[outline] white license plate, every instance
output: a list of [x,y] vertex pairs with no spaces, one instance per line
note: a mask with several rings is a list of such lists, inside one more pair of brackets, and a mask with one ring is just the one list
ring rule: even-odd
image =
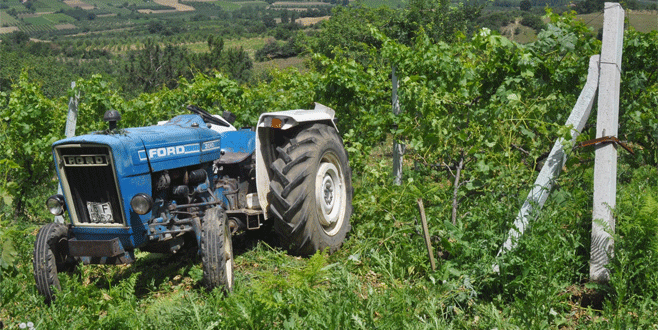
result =
[[111,206],[109,202],[107,203],[103,203],[87,202],[87,208],[89,213],[90,219],[92,223],[114,223],[113,219]]

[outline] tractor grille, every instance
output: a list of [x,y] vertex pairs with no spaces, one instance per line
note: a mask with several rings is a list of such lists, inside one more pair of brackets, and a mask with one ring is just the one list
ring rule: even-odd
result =
[[76,225],[103,226],[124,226],[124,220],[119,192],[110,150],[107,146],[97,145],[66,145],[55,148],[63,187],[66,193],[69,206],[69,211]]

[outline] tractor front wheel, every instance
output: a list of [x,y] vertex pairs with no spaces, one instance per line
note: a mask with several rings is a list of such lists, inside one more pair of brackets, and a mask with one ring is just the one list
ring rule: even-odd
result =
[[218,286],[226,293],[231,292],[233,288],[233,255],[231,231],[227,223],[227,217],[221,208],[215,207],[207,210],[203,220],[200,246],[203,268],[203,284],[209,291]]
[[37,235],[33,256],[34,276],[38,292],[44,296],[47,304],[54,300],[56,291],[61,290],[60,282],[58,276],[58,272],[72,270],[76,264],[70,260],[68,253],[68,226],[58,223],[50,223],[41,228]]

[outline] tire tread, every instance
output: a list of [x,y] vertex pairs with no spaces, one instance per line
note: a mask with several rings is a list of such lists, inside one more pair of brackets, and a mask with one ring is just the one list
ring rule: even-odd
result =
[[[342,141],[333,127],[318,122],[299,129],[294,137],[290,138],[283,145],[275,148],[278,152],[278,157],[271,165],[273,176],[270,183],[269,212],[274,218],[274,228],[282,244],[293,254],[307,256],[313,254],[317,251],[328,248],[330,253],[335,252],[340,246],[346,234],[350,229],[349,218],[352,212],[351,199],[352,194],[351,179],[351,173]],[[317,219],[310,220],[311,213],[316,212],[307,200],[311,200],[315,203],[315,192],[308,188],[314,186],[315,174],[314,170],[318,165],[321,155],[320,149],[332,145],[334,151],[343,163],[346,191],[348,198],[343,226],[336,238],[330,237],[317,228],[320,224],[315,225],[309,222],[317,222]]]
[[233,287],[228,287],[229,280],[224,267],[226,262],[223,257],[224,249],[224,234],[225,236],[224,226],[226,226],[226,217],[222,210],[214,208],[207,210],[203,220],[200,247],[200,251],[203,268],[203,283],[207,290],[211,290],[216,287],[220,287],[226,294],[231,291]]
[[46,303],[49,303],[55,299],[56,291],[62,290],[57,273],[66,269],[66,260],[62,260],[58,261],[55,254],[60,247],[58,245],[59,241],[68,234],[68,226],[58,223],[49,223],[39,230],[33,253],[33,268],[35,280],[38,292],[44,296]]

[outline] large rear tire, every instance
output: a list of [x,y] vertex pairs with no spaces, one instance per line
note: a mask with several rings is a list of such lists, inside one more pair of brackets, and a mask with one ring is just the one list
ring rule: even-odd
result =
[[350,218],[352,211],[352,197],[351,174],[348,162],[348,157],[341,140],[334,128],[325,124],[316,123],[298,129],[284,145],[276,148],[278,155],[276,160],[270,166],[273,176],[270,185],[270,204],[269,211],[274,219],[274,228],[281,242],[292,254],[308,256],[326,248],[330,254],[334,252],[342,245],[347,233],[351,229]]
[[58,223],[50,223],[41,228],[37,235],[33,257],[34,276],[38,292],[44,296],[47,304],[54,300],[56,292],[61,290],[60,282],[58,276],[58,272],[67,271],[71,271],[75,266],[75,264],[68,255],[68,226]]
[[203,271],[203,284],[209,290],[219,287],[226,293],[232,292],[233,286],[233,255],[231,231],[227,223],[227,217],[221,208],[215,207],[207,210],[203,220],[200,247],[200,252],[202,257]]

